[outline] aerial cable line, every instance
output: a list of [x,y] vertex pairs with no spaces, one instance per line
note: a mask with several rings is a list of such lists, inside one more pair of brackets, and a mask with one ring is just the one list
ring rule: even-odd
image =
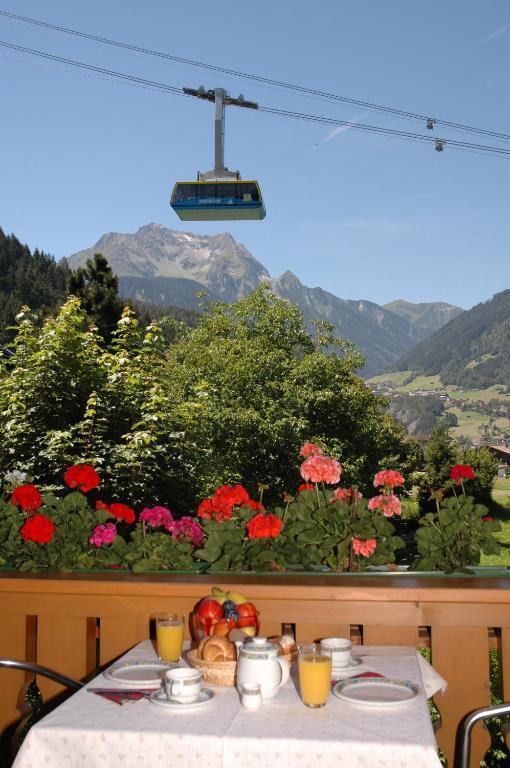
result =
[[506,141],[510,141],[510,135],[504,133],[476,127],[437,118],[433,119],[429,116],[335,94],[324,91],[244,72],[175,55],[131,44],[53,24],[0,9],[0,15],[9,18],[67,34],[120,48],[172,61],[191,66],[205,69],[251,81],[325,99],[350,104],[372,111],[382,112],[397,118],[409,119],[425,122],[427,128],[432,129],[437,125],[443,126],[466,132],[487,136]]
[[[396,129],[385,128],[381,126],[351,122],[334,118],[269,107],[259,106],[258,111],[274,115],[334,126],[345,127],[407,140],[435,145],[436,150],[440,142],[443,149],[445,145],[461,150],[476,150],[484,154],[494,155],[510,160],[510,149],[488,145],[471,143],[453,139],[439,139],[432,136],[413,133]],[[36,56],[102,75],[115,82],[140,86],[172,95],[178,95],[190,98],[181,88],[123,73],[71,59],[6,42],[0,40],[0,46]]]
[[126,74],[67,58],[10,43],[4,41],[0,41],[0,46],[56,61],[69,65],[112,76],[121,80],[130,81],[180,95],[184,95],[182,89],[180,88],[159,83],[135,76]]
[[74,75],[77,75],[94,79],[98,79],[121,85],[126,85],[132,87],[136,87],[152,91],[161,92],[161,88],[156,88],[155,85],[145,85],[141,83],[132,82],[124,80],[120,80],[112,76],[103,75],[85,71],[80,71],[76,69],[70,69],[66,67],[53,64],[47,61],[39,61],[35,59],[19,56],[11,55],[0,52],[0,58],[15,61],[19,61]]

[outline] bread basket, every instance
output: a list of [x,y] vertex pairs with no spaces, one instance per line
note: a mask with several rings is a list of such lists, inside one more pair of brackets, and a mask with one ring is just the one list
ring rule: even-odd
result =
[[207,661],[198,658],[197,649],[188,651],[187,656],[189,662],[191,666],[201,671],[203,680],[208,683],[213,685],[228,686],[234,686],[236,681],[236,661]]

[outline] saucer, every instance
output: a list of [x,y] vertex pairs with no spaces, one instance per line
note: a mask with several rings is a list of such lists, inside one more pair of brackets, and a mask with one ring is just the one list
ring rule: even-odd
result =
[[162,689],[154,692],[148,699],[151,703],[173,712],[180,711],[188,711],[191,709],[201,708],[208,705],[214,697],[214,692],[208,689],[202,689],[199,695],[194,701],[187,703],[182,703],[172,699],[168,699],[165,691]]
[[332,667],[332,679],[337,680],[342,680],[350,677],[358,673],[359,669],[363,662],[362,658],[351,657],[351,658],[347,666],[341,667]]

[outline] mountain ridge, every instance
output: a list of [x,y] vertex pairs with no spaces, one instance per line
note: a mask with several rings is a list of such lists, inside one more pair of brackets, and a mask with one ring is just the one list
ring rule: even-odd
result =
[[119,276],[121,295],[160,304],[168,303],[185,308],[197,309],[199,302],[195,293],[206,290],[208,299],[231,302],[251,292],[262,282],[268,282],[276,294],[298,304],[309,324],[314,319],[326,320],[332,323],[336,334],[354,342],[366,356],[366,364],[362,372],[364,376],[372,376],[393,364],[424,337],[406,317],[373,302],[340,298],[318,286],[312,288],[305,286],[293,272],[288,270],[278,277],[271,277],[266,267],[228,233],[213,235],[195,235],[190,232],[168,229],[160,224],[147,224],[133,234],[121,233],[107,233],[100,238],[95,245],[71,255],[67,260],[71,269],[81,266],[98,251],[107,258],[113,271]]
[[397,361],[391,369],[399,371],[412,370],[424,375],[439,375],[443,384],[453,384],[468,388],[480,389],[497,384],[504,384],[509,390],[510,384],[510,288],[496,294],[490,299],[467,310],[431,335]]

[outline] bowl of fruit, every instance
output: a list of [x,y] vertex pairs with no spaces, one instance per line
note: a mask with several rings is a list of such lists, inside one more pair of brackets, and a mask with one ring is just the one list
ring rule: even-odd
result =
[[206,637],[214,635],[227,638],[232,630],[241,630],[244,635],[252,637],[259,633],[259,615],[255,606],[239,593],[234,591],[226,591],[216,586],[212,588],[211,595],[204,597],[195,607],[191,616],[191,629],[195,640],[199,641]]

